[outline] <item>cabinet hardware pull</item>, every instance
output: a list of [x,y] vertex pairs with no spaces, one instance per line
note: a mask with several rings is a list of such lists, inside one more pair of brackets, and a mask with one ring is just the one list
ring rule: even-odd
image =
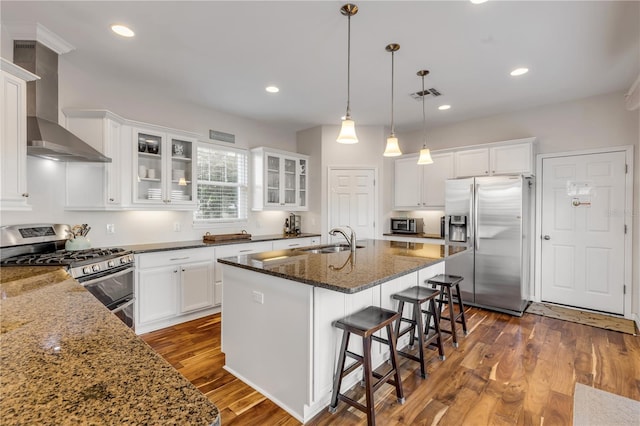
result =
[[28,198],[29,196],[29,194],[28,193],[24,193],[23,192],[22,197]]
[[182,272],[185,272],[185,269],[183,267]]
[[182,260],[189,259],[189,256],[186,257],[172,258],[171,257],[170,261]]
[[245,250],[241,250],[239,251],[240,253],[249,252],[253,250],[251,249],[246,249]]
[[301,244],[290,244],[289,247],[293,247],[298,246]]
[[114,198],[109,198],[109,201],[112,202],[114,201]]

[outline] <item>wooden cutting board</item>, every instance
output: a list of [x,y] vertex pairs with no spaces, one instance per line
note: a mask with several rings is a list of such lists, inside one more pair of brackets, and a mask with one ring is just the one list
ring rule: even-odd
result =
[[210,234],[207,232],[203,237],[203,242],[207,243],[208,242],[216,242],[228,240],[242,240],[251,238],[251,234],[245,232],[241,233],[229,234]]

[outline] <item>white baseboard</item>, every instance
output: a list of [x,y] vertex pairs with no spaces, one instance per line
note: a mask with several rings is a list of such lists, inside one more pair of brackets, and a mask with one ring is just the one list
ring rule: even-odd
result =
[[636,325],[636,329],[639,330],[640,330],[640,315],[635,313],[632,314],[632,319],[635,323]]
[[221,305],[216,307],[210,308],[183,315],[168,318],[144,324],[135,324],[135,333],[139,335],[158,330],[172,326],[204,317],[210,315],[218,313],[221,311]]

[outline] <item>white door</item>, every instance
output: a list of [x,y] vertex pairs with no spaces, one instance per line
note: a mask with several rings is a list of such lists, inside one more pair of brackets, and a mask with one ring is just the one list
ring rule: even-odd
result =
[[[329,207],[329,229],[340,226],[348,225],[355,231],[357,240],[375,238],[375,202],[374,169],[332,169],[330,173],[329,182],[330,202]],[[333,238],[340,240],[342,236],[337,236]]]
[[542,160],[541,253],[541,300],[545,301],[617,314],[624,314],[625,226],[624,222],[625,200],[625,152],[611,152],[550,158]]

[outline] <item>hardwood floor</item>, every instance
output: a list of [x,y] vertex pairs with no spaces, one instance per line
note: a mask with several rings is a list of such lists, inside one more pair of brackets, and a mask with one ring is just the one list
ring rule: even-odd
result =
[[[401,368],[406,404],[398,405],[391,385],[385,385],[375,394],[377,424],[389,425],[571,425],[573,417],[573,391],[577,382],[640,401],[640,337],[530,314],[519,318],[474,308],[467,308],[469,335],[460,339],[460,347],[454,350],[448,336],[445,347],[446,361],[439,361],[436,351],[427,351],[427,378],[423,380],[417,363],[401,357]],[[225,355],[220,352],[220,315],[218,314],[140,336],[220,408],[223,425],[296,425],[301,424],[283,410],[223,369]],[[336,415],[323,411],[307,425],[366,425],[364,414],[340,402]],[[355,386],[350,394],[364,397],[361,387]],[[256,347],[256,357],[261,350]]]

